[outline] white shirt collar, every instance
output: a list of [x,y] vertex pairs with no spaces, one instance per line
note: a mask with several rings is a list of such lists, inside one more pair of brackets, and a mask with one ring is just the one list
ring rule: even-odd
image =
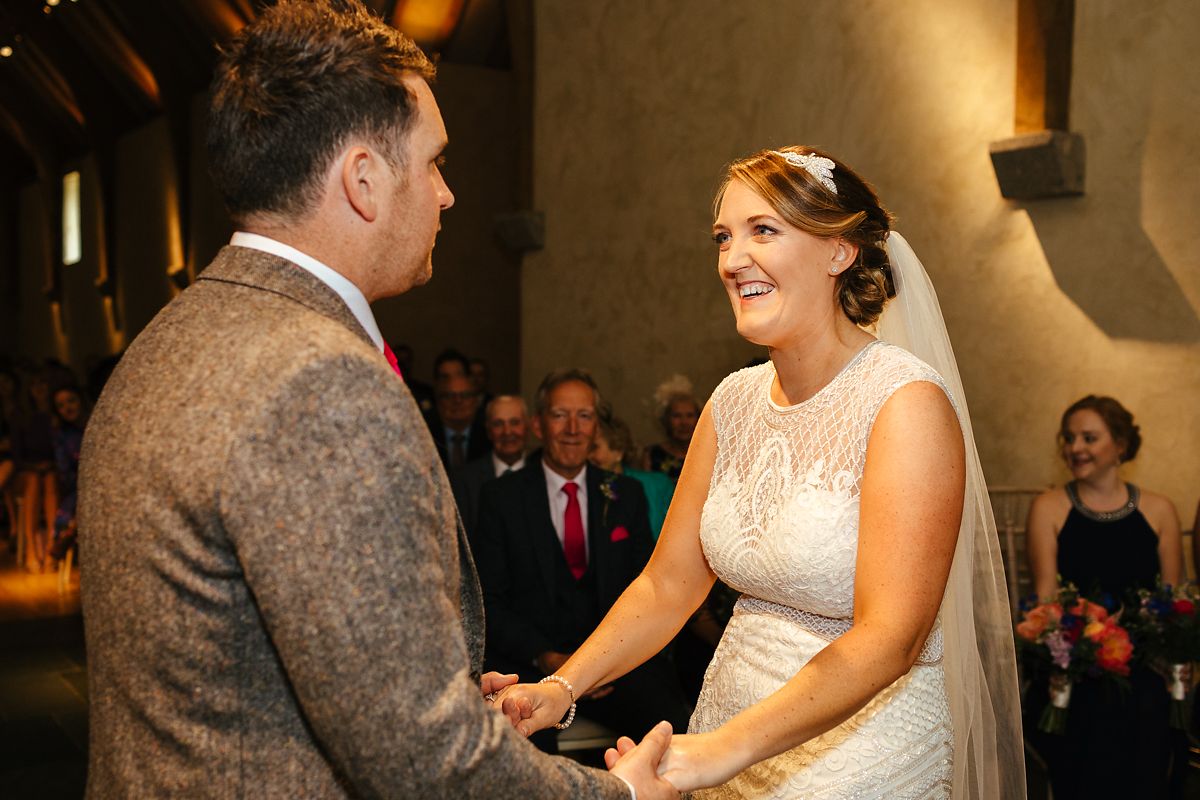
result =
[[555,496],[562,491],[563,487],[569,482],[577,484],[580,488],[586,491],[587,463],[574,478],[569,480],[560,475],[548,467],[543,459],[541,463],[544,472],[549,493]]
[[525,466],[525,457],[523,456],[511,465],[508,464],[495,455],[494,450],[491,454],[491,458],[493,469],[493,474],[498,477],[503,474],[508,470],[514,471],[518,471]]
[[306,270],[324,283],[342,299],[378,349],[383,352],[384,341],[367,300],[359,288],[343,275],[312,257],[288,245],[260,234],[238,231],[233,234],[230,245],[262,251],[287,260]]

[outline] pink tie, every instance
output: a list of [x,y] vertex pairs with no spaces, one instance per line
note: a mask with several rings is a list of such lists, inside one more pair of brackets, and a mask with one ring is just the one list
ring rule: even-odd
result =
[[395,373],[403,380],[403,376],[394,353],[386,341],[383,343],[383,352],[388,362]]
[[564,552],[567,563],[575,579],[580,579],[586,571],[587,561],[584,537],[584,529],[579,501],[577,495],[578,485],[574,483],[566,483],[562,490],[567,493],[568,499],[564,519]]

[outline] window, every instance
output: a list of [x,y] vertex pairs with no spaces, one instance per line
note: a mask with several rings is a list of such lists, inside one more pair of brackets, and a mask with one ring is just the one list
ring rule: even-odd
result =
[[64,265],[72,265],[80,262],[82,253],[80,198],[80,174],[77,170],[64,174],[62,192],[62,248]]

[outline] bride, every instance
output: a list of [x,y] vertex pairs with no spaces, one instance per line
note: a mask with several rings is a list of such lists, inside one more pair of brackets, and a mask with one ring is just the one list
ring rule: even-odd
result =
[[[577,696],[616,679],[664,647],[704,599],[716,577],[743,593],[710,666],[687,734],[675,736],[659,770],[678,788],[699,798],[906,797],[1024,797],[1024,777],[1011,627],[995,532],[959,378],[932,286],[870,186],[844,164],[810,147],[759,152],[731,165],[714,204],[718,273],[732,304],[739,335],[769,349],[770,362],[733,373],[719,385],[701,415],[660,540],[650,562],[583,646],[542,685],[508,687],[497,700],[524,733],[561,723]],[[624,739],[606,758],[614,764],[631,743]],[[897,296],[874,335],[870,332],[891,296]]]

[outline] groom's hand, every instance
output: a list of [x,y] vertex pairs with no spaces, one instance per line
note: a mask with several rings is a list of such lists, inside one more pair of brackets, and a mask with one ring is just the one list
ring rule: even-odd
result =
[[677,800],[679,793],[668,781],[658,775],[659,764],[671,741],[672,731],[669,722],[659,722],[636,747],[631,739],[625,736],[618,740],[616,749],[609,749],[605,755],[605,762],[612,773],[622,778],[634,787],[639,800]]
[[506,687],[517,683],[519,679],[518,674],[506,674],[495,672],[488,672],[482,676],[480,686],[481,695],[487,700],[491,700],[490,695],[494,695]]

